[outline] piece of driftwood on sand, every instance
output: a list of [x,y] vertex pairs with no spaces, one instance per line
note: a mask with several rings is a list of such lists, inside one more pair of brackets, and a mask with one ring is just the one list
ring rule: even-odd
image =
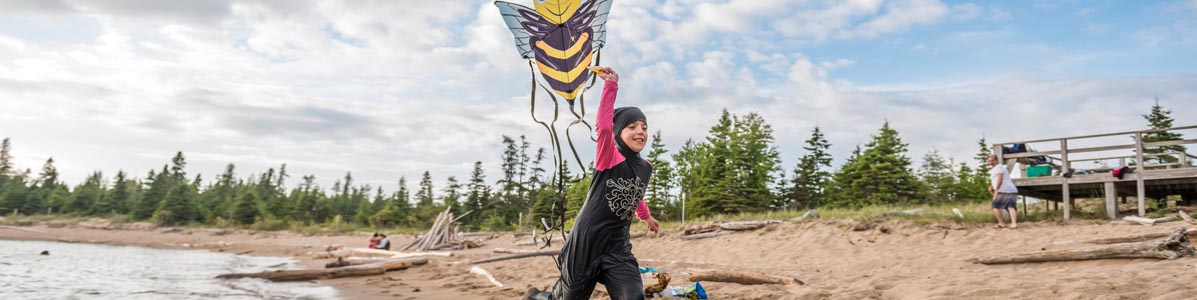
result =
[[646,295],[657,293],[659,293],[665,290],[671,280],[671,277],[668,273],[658,272],[653,274],[657,281],[656,283],[651,285],[645,286],[644,291]]
[[493,248],[493,253],[515,254],[518,253],[527,253],[540,252],[545,250],[525,249],[519,249],[499,248],[495,248],[494,250]]
[[499,288],[503,288],[506,286],[500,282],[489,272],[482,268],[477,266],[470,267],[470,273],[476,274],[485,277],[488,281],[494,285]]
[[[542,240],[537,239],[535,240],[529,240],[514,242],[515,245],[520,246],[534,246],[543,244]],[[563,242],[564,240],[565,239],[559,237],[555,237],[550,240],[554,243],[559,242]]]
[[382,274],[388,271],[401,270],[409,268],[415,264],[413,259],[402,259],[370,264],[327,269],[311,270],[294,270],[274,271],[251,273],[241,273],[223,274],[216,277],[218,279],[259,278],[277,282],[294,281],[302,281],[348,277],[376,275]]
[[685,235],[692,235],[702,233],[726,230],[734,231],[751,230],[759,229],[772,224],[783,223],[779,220],[761,220],[759,221],[746,221],[726,222],[715,224],[709,224],[687,229],[684,232]]
[[1185,228],[1179,228],[1167,236],[1150,241],[1113,244],[1107,246],[1072,250],[1057,250],[974,259],[973,262],[983,264],[999,264],[1087,260],[1121,258],[1140,258],[1173,259],[1194,255],[1195,250],[1188,240]]
[[0,225],[0,229],[10,229],[29,232],[46,234],[47,232],[39,230],[23,228],[19,227],[3,225]]
[[800,222],[812,217],[817,217],[818,215],[816,210],[815,209],[811,209],[802,215],[798,217],[790,219],[787,221],[794,222]]
[[1134,216],[1128,216],[1123,218],[1123,220],[1137,223],[1148,226],[1152,226],[1156,224],[1161,223],[1174,221],[1177,219],[1173,217],[1150,218],[1146,218]]
[[706,281],[717,282],[736,283],[749,285],[770,284],[781,284],[786,285],[793,284],[804,285],[805,283],[795,278],[765,274],[733,271],[713,270],[690,270],[688,280],[692,282]]
[[411,262],[415,265],[423,265],[428,263],[428,258],[424,257],[391,258],[356,258],[350,257],[348,258],[338,257],[336,261],[325,265],[326,268],[335,268],[359,265],[363,265],[395,261],[407,261]]
[[[1080,240],[1058,241],[1053,243],[1054,245],[1059,246],[1078,244],[1112,244],[1138,242],[1156,239],[1166,237],[1172,234],[1172,232],[1161,232],[1159,233],[1151,233],[1135,235],[1112,237],[1093,238]],[[1187,228],[1185,233],[1190,235],[1197,234],[1197,228]]]
[[545,256],[560,255],[562,251],[558,250],[545,250],[533,252],[519,253],[509,255],[493,257],[483,259],[475,260],[467,260],[463,263],[468,264],[480,264],[493,262],[513,259],[528,258],[528,257]]
[[[402,249],[405,250],[426,251],[431,250],[443,250],[450,249],[455,250],[466,249],[479,246],[479,242],[474,241],[467,243],[457,239],[457,221],[460,217],[456,218],[451,212],[450,208],[446,208],[443,212],[438,215],[429,231]],[[461,215],[463,217],[471,212]]]
[[715,232],[709,232],[685,235],[680,238],[683,240],[691,240],[700,239],[732,234],[735,231],[717,231]]

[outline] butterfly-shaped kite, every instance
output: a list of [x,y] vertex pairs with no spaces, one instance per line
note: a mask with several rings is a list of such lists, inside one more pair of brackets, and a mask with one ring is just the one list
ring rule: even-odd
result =
[[541,76],[551,89],[567,101],[572,109],[573,101],[587,89],[586,82],[592,76],[587,68],[597,60],[597,53],[604,46],[606,35],[605,25],[611,5],[611,0],[590,0],[583,3],[582,0],[534,0],[534,9],[514,3],[501,1],[495,2],[514,37],[520,55],[525,59],[534,61]]

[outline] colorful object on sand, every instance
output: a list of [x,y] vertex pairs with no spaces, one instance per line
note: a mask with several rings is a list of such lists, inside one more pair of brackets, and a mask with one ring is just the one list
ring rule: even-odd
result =
[[699,282],[695,282],[687,286],[682,286],[670,287],[670,291],[672,292],[672,296],[677,297],[688,299],[696,299],[703,300],[708,299],[705,291],[702,286]]

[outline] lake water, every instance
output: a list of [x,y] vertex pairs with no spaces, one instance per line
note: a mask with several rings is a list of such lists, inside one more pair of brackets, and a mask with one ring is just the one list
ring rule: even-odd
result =
[[[270,270],[296,269],[295,262],[289,258],[249,256],[210,252],[205,250],[178,250],[55,242],[0,240],[0,299],[337,299],[336,289],[307,282],[293,283],[273,283],[258,279],[218,280],[213,278],[219,274],[237,272],[256,272]],[[49,251],[49,255],[38,255],[43,251]]]

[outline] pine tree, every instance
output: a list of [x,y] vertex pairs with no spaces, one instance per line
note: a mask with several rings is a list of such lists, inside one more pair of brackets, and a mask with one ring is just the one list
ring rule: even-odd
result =
[[776,196],[770,187],[775,181],[775,176],[780,168],[780,155],[773,143],[772,129],[758,113],[750,113],[741,118],[735,118],[735,130],[733,144],[734,153],[732,162],[733,174],[737,175],[733,185],[734,193],[739,201],[744,201],[740,205],[747,207],[747,211],[762,211],[770,209],[775,202]]
[[820,128],[816,126],[812,131],[811,137],[807,140],[803,148],[807,152],[800,159],[795,167],[792,182],[792,190],[789,196],[790,201],[789,205],[794,208],[805,208],[818,207],[822,202],[826,194],[826,188],[831,178],[830,168],[832,159],[831,155],[827,152],[830,146]]
[[465,213],[459,211],[461,206],[461,185],[454,176],[449,176],[446,182],[446,186],[442,191],[442,196],[441,200],[446,206],[451,207],[453,211],[460,213]]
[[416,196],[418,200],[418,207],[432,207],[434,203],[433,185],[431,177],[430,172],[426,170],[423,174],[419,186]]
[[320,221],[317,205],[318,197],[314,191],[315,187],[314,185],[315,175],[308,175],[303,177],[303,183],[299,186],[297,190],[293,190],[290,197],[295,204],[292,209],[292,216],[302,224]]
[[486,184],[485,179],[485,174],[481,161],[476,161],[471,176],[470,180],[467,186],[469,190],[466,201],[466,209],[477,212],[465,217],[465,224],[480,225],[482,218],[478,217],[486,211],[485,205],[489,202],[489,188]]
[[59,197],[58,193],[61,184],[58,179],[58,173],[53,158],[49,158],[44,165],[38,179],[37,192],[37,196],[45,201],[37,201],[42,202],[42,206],[47,207],[47,213],[57,212],[61,212],[62,207],[69,198],[69,194],[65,197]]
[[105,214],[110,214],[114,212],[114,207],[109,199],[105,198],[105,192],[106,188],[104,186],[101,172],[97,171],[87,177],[83,183],[75,189],[71,203],[70,210],[74,213],[82,215]]
[[751,207],[743,205],[744,201],[734,194],[735,182],[741,174],[736,174],[732,164],[735,159],[736,152],[733,146],[735,126],[730,113],[725,109],[716,124],[710,128],[706,142],[698,145],[704,155],[697,158],[694,164],[694,170],[695,174],[692,193],[687,209],[691,215],[703,215],[749,211]]
[[673,169],[670,162],[664,156],[668,151],[661,138],[661,132],[657,131],[652,137],[651,150],[647,156],[647,160],[651,165],[653,170],[652,177],[646,190],[645,199],[651,211],[660,218],[665,219],[672,214],[681,214],[673,211],[670,194],[674,184],[673,173]]
[[956,175],[953,169],[954,164],[950,159],[946,159],[941,155],[939,151],[933,148],[924,157],[919,174],[925,189],[926,197],[921,197],[927,202],[950,202],[956,200]]
[[13,176],[14,170],[13,158],[10,153],[11,149],[11,142],[9,138],[4,138],[0,146],[0,185],[2,185],[6,179]]
[[177,185],[168,192],[165,198],[160,203],[158,208],[153,214],[155,220],[164,225],[177,225],[186,224],[196,220],[196,214],[194,202],[194,196],[195,192],[191,186],[185,184],[183,185]]
[[678,151],[672,155],[675,183],[679,190],[676,201],[678,208],[678,218],[681,219],[683,206],[687,214],[693,214],[693,205],[692,196],[697,188],[701,178],[698,172],[700,165],[700,160],[707,156],[702,152],[706,149],[689,138]]
[[547,155],[545,147],[538,148],[538,149],[529,171],[528,188],[533,190],[537,190],[541,189],[545,181],[543,176],[546,171],[542,166],[543,161]]
[[[1157,96],[1149,114],[1142,115],[1151,129],[1165,129],[1172,128],[1174,120],[1170,115],[1172,111],[1161,107]],[[1183,135],[1178,132],[1159,131],[1143,134],[1143,143],[1177,140],[1183,140]],[[1176,152],[1184,152],[1186,148],[1182,145],[1174,145],[1170,146],[1162,146],[1144,149],[1144,153],[1151,154],[1160,154]],[[1170,155],[1159,155],[1161,156],[1147,157],[1144,158],[1145,163],[1149,164],[1154,163],[1174,163],[1178,161],[1177,157]]]
[[238,195],[236,202],[231,215],[233,221],[237,222],[238,224],[245,225],[253,224],[260,215],[258,208],[258,201],[255,193],[251,191],[247,191]]
[[[918,192],[918,182],[910,169],[910,161],[905,155],[907,145],[901,141],[897,131],[892,129],[886,121],[878,134],[873,136],[873,140],[866,144],[866,149],[842,168],[837,180],[840,187],[839,204],[845,204],[850,207],[858,207],[864,205],[896,204],[909,202],[913,200]],[[858,202],[851,199],[860,199]]]

